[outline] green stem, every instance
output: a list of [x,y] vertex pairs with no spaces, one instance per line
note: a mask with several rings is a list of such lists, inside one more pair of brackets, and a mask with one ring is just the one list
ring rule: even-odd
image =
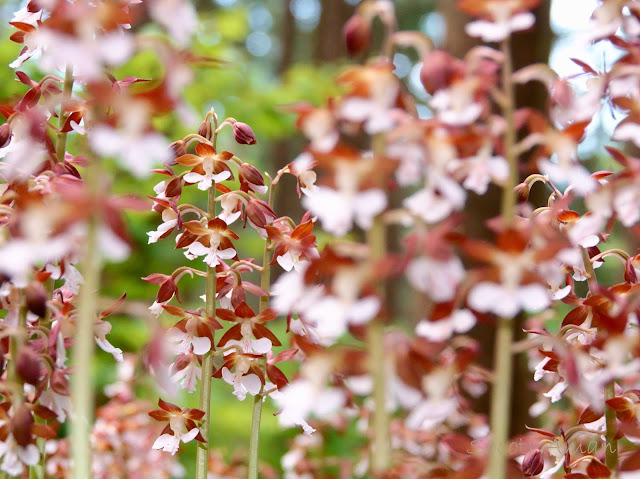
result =
[[[212,343],[212,350],[208,352],[203,356],[201,385],[200,394],[200,404],[199,408],[205,413],[200,431],[206,442],[204,444],[199,442],[196,457],[196,479],[207,479],[210,435],[211,407],[211,391],[214,353]],[[217,275],[215,267],[207,266],[206,287],[206,312],[211,316],[215,316],[216,310]],[[207,210],[209,218],[213,219],[216,215],[216,204],[215,200],[216,192],[216,184],[214,182],[208,191],[208,206]],[[216,144],[214,139],[213,146],[215,148]],[[215,341],[215,332],[213,332],[213,337]]]
[[[74,81],[72,66],[67,66],[65,75],[65,79],[60,107],[58,127],[61,131],[67,119],[64,111],[65,105],[71,97]],[[67,133],[60,131],[57,136],[56,151],[56,156],[57,162],[63,162],[65,158],[67,137]]]
[[[605,407],[605,419],[606,429],[605,438],[606,442],[605,447],[605,464],[612,471],[616,469],[618,462],[618,446],[616,436],[617,430],[616,411],[607,405]],[[590,291],[593,295],[596,291],[597,285],[597,279],[592,261],[586,248],[580,247],[581,252]],[[612,381],[605,386],[604,395],[605,401],[615,397],[615,381]]]
[[[261,393],[254,397],[250,438],[249,447],[248,479],[258,479],[259,442],[259,438],[263,405],[263,398]],[[261,288],[268,293],[270,288],[270,279],[269,248],[268,250],[269,242],[267,238],[264,245],[261,278]],[[269,305],[269,296],[260,297],[259,310],[262,313]],[[270,207],[273,205],[273,183],[270,187],[268,203]],[[262,370],[266,370],[266,359],[264,356],[258,361]],[[260,393],[264,392],[262,387]]]
[[[74,415],[71,425],[71,451],[73,462],[73,479],[88,479],[92,477],[91,464],[90,431],[93,419],[94,396],[92,366],[94,343],[94,327],[96,320],[96,296],[100,283],[100,256],[98,246],[98,232],[101,219],[100,209],[96,203],[87,225],[86,250],[82,272],[85,279],[80,291],[72,360],[74,371],[71,384],[72,403],[74,408]],[[86,189],[94,195],[95,202],[100,203],[99,195],[101,170],[99,158],[92,158],[87,170]]]
[[20,304],[18,314],[18,320],[15,333],[10,338],[9,344],[11,361],[8,366],[8,381],[13,389],[12,399],[12,403],[14,407],[20,406],[24,402],[23,393],[23,385],[17,373],[17,361],[19,353],[24,344],[24,336],[26,329],[26,319],[27,311],[25,291],[20,289]]
[[[512,381],[513,365],[511,353],[513,338],[513,320],[508,318],[498,318],[494,354],[495,379],[491,398],[490,417],[492,452],[489,456],[488,475],[491,479],[504,479],[506,475],[507,448],[505,447],[509,436],[512,395]],[[504,91],[504,99],[503,112],[506,124],[504,143],[505,156],[509,165],[509,176],[503,190],[501,210],[504,227],[510,227],[513,222],[515,212],[516,198],[515,188],[518,182],[518,157],[515,150],[516,134],[514,119],[515,97],[512,76],[512,63],[510,39],[505,39],[502,43],[502,52],[504,57],[502,71],[502,83]]]
[[[390,425],[390,419],[386,404],[386,366],[384,346],[384,324],[382,318],[375,318],[369,326],[367,339],[369,351],[370,368],[374,383],[373,438],[371,453],[371,470],[376,476],[384,472],[389,468],[391,461],[391,450],[389,429]],[[376,261],[382,258],[387,250],[385,226],[382,220],[379,216],[367,233],[367,243],[369,247],[372,261]],[[375,157],[382,158],[385,153],[385,135],[374,135],[372,148]],[[385,292],[383,284],[378,284],[378,293],[384,300]],[[380,184],[381,189],[384,185]]]
[[[610,470],[615,471],[618,464],[618,445],[616,437],[617,430],[616,423],[616,412],[610,407],[606,405],[605,414],[606,427],[605,464]],[[615,382],[613,381],[605,386],[605,401],[615,397]]]

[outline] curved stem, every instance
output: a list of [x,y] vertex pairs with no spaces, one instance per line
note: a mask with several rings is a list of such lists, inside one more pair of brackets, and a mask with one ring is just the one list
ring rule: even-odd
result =
[[[510,424],[513,363],[512,360],[513,320],[508,318],[498,318],[494,354],[495,379],[491,398],[490,417],[491,440],[493,453],[489,455],[488,476],[492,479],[504,479],[506,475],[506,445],[509,435]],[[515,212],[516,196],[515,188],[518,182],[518,158],[515,150],[516,134],[514,119],[515,98],[512,77],[512,63],[510,39],[506,38],[502,43],[504,62],[502,69],[502,83],[504,91],[503,112],[506,124],[504,143],[505,156],[509,165],[509,176],[503,191],[501,208],[503,225],[507,228],[512,225]]]
[[[72,403],[74,407],[74,416],[71,426],[71,451],[73,462],[73,479],[87,479],[92,477],[91,470],[91,459],[90,434],[93,417],[94,396],[92,376],[92,365],[94,341],[94,327],[96,319],[96,292],[99,288],[100,261],[98,246],[98,232],[100,221],[100,209],[94,206],[92,216],[88,219],[86,242],[86,250],[82,272],[84,279],[80,292],[73,351],[73,359],[74,373],[71,386]],[[87,170],[86,189],[99,201],[98,195],[100,174],[100,164],[98,158],[93,158]]]
[[[260,393],[254,397],[249,448],[248,479],[258,479],[259,441],[259,437],[263,404],[264,398],[262,394],[264,387],[262,387]],[[261,288],[268,293],[270,286],[269,242],[268,238],[264,244],[261,278]],[[262,313],[269,305],[269,296],[260,297],[259,310]],[[272,183],[270,187],[268,203],[270,207],[273,205],[273,194],[274,188]],[[266,359],[264,356],[258,360],[262,370],[266,370]]]

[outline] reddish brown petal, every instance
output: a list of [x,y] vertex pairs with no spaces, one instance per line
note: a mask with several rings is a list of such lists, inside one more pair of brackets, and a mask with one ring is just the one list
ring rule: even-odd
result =
[[258,339],[265,337],[271,340],[272,344],[275,346],[280,346],[282,345],[278,338],[266,327],[260,324],[253,324],[253,330],[254,336]]
[[193,167],[200,164],[203,160],[198,156],[191,154],[186,154],[176,158],[176,160],[175,161],[180,164],[184,166],[191,167]]
[[236,315],[233,312],[226,309],[223,309],[219,308],[221,309],[216,309],[216,317],[222,320],[234,322],[237,321]]
[[304,237],[310,235],[314,228],[314,224],[311,220],[297,226],[291,234],[291,240],[298,240]]
[[209,235],[211,232],[204,224],[199,221],[196,220],[183,223],[184,228],[191,233],[198,236]]
[[611,477],[611,471],[603,464],[599,460],[594,458],[590,462],[586,469],[587,474],[589,478],[596,479],[605,479]]
[[241,318],[245,318],[246,319],[255,317],[255,314],[253,310],[248,306],[246,302],[241,302],[235,309],[235,315]]
[[177,414],[179,414],[183,411],[178,406],[172,403],[165,401],[161,398],[159,398],[158,402],[158,406],[162,409],[170,413]]
[[31,434],[41,438],[48,439],[55,439],[58,435],[57,431],[53,426],[37,423],[33,423],[31,426]]
[[199,409],[190,409],[186,414],[185,412],[184,417],[192,420],[198,422],[202,420],[205,415],[205,412]]
[[218,343],[218,347],[223,347],[228,341],[233,339],[238,340],[242,340],[241,326],[240,322],[231,327],[221,338]]
[[278,315],[276,311],[271,308],[266,308],[263,312],[259,313],[257,317],[258,321],[263,322],[267,322],[277,318]]
[[198,143],[195,148],[196,154],[202,157],[212,157],[216,155],[216,151],[215,150],[211,145],[203,143]]

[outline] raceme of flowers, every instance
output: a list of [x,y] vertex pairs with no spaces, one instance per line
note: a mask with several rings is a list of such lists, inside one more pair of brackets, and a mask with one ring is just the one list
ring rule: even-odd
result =
[[[158,478],[185,475],[175,458],[185,443],[197,442],[196,477],[251,477],[275,473],[259,461],[259,428],[263,402],[274,404],[280,426],[300,431],[280,461],[285,479],[327,477],[338,467],[344,477],[423,478],[585,477],[630,479],[638,475],[640,344],[638,329],[640,254],[621,249],[619,236],[634,236],[640,215],[640,161],[625,150],[623,142],[638,143],[640,88],[640,6],[633,0],[600,2],[590,21],[590,41],[612,43],[622,55],[601,71],[576,58],[582,74],[563,79],[546,65],[530,65],[512,73],[511,36],[533,27],[538,0],[460,0],[457,7],[472,18],[465,33],[491,45],[474,46],[461,60],[437,48],[422,33],[397,30],[393,1],[362,1],[342,30],[349,54],[370,58],[346,68],[335,78],[343,93],[321,105],[299,103],[288,107],[308,144],[288,165],[271,175],[219,146],[218,136],[232,134],[238,145],[257,145],[251,126],[209,110],[197,130],[171,143],[152,128],[152,118],[167,106],[182,116],[189,108],[181,94],[190,78],[190,57],[179,50],[187,47],[198,18],[189,2],[158,0],[150,2],[31,2],[14,17],[12,40],[25,46],[12,66],[26,93],[1,113],[8,119],[0,128],[0,223],[0,293],[4,355],[0,413],[0,470],[14,477],[30,473],[62,478],[80,467],[76,435],[61,437],[58,425],[88,420],[79,384],[87,373],[76,357],[72,370],[67,357],[90,339],[119,363],[118,380],[105,390],[111,401],[97,410],[84,460],[94,477],[133,477],[148,466]],[[173,271],[147,272],[143,280],[158,287],[149,311],[158,327],[141,357],[129,356],[108,340],[110,316],[128,303],[124,295],[97,310],[85,297],[99,288],[96,258],[122,260],[131,250],[121,212],[150,206],[138,198],[110,196],[99,167],[104,156],[135,176],[160,175],[150,200],[158,221],[147,241],[184,252],[184,264]],[[254,401],[248,463],[228,464],[210,446],[212,413],[211,388],[220,388],[241,401]],[[530,406],[529,433],[510,438],[508,417],[510,384],[500,368],[525,353],[537,401]],[[614,171],[590,172],[577,151],[604,103],[621,119],[605,152],[617,165]],[[166,77],[154,87],[138,77],[116,78],[105,69],[121,65],[141,48],[152,48],[167,62]],[[418,115],[418,101],[394,73],[393,53],[410,47],[422,58],[420,80],[428,96],[429,118]],[[473,238],[465,228],[465,207],[496,187],[503,191],[501,215],[486,222],[491,240]],[[365,439],[360,448],[335,458],[319,455],[332,431],[351,428]],[[517,107],[514,87],[538,80],[549,90],[546,111]],[[172,44],[141,37],[131,32],[132,12],[140,8],[167,31]],[[295,184],[304,213],[298,219],[278,215],[273,202],[287,181]],[[157,410],[135,396],[134,381],[140,367],[150,373],[161,391]],[[496,373],[479,365],[485,352],[472,333],[496,325]],[[203,293],[201,304],[186,304],[179,293],[185,281],[197,281]],[[247,257],[238,244],[246,236],[263,243],[263,258]],[[173,400],[181,389],[200,398],[198,408],[182,407]],[[478,400],[488,392],[500,418],[477,412]],[[54,72],[35,80],[19,69],[24,62],[37,62],[41,70]],[[398,301],[417,298],[410,318],[399,317]],[[510,336],[523,317],[527,338],[515,343]],[[601,267],[615,262],[613,284],[605,284]],[[529,200],[533,189],[546,195],[542,205]],[[70,134],[78,151],[66,151]]]

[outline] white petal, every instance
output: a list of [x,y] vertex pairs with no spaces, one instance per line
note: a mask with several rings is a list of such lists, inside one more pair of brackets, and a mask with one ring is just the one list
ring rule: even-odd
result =
[[198,428],[194,428],[192,429],[186,433],[180,436],[180,440],[185,443],[187,443],[194,439],[198,434],[199,433],[199,429]]
[[33,444],[29,444],[25,447],[18,446],[18,455],[22,462],[30,466],[36,465],[39,461],[40,455],[39,450],[37,446]]
[[551,302],[550,294],[547,288],[540,284],[531,284],[529,285],[521,286],[518,291],[518,295],[520,300],[520,303],[525,311],[530,312],[538,312],[543,310],[549,306]]
[[348,319],[349,323],[357,325],[365,324],[372,320],[380,310],[380,300],[374,296],[370,296],[357,301],[349,308],[348,315]]
[[250,375],[243,376],[240,381],[242,385],[251,395],[255,395],[259,393],[262,387],[262,384],[258,376],[254,374],[248,374]]
[[456,311],[452,314],[451,318],[454,328],[457,333],[465,333],[472,329],[475,325],[477,321],[475,315],[468,310],[464,309]]
[[218,174],[216,174],[212,175],[212,180],[217,183],[224,181],[230,178],[231,174],[230,172],[225,170]]
[[236,254],[236,253],[235,249],[231,248],[227,248],[227,249],[217,251],[217,256],[222,259],[229,259],[233,258]]
[[453,331],[453,325],[451,321],[447,319],[434,321],[423,320],[419,322],[416,328],[416,333],[417,335],[428,339],[435,342],[440,342],[451,338]]
[[204,175],[199,174],[194,172],[191,172],[186,174],[183,178],[185,182],[190,183],[198,183],[204,179]]
[[173,456],[177,452],[179,448],[180,440],[176,437],[172,435],[166,434],[162,434],[159,438],[158,437],[152,446],[152,449],[160,449],[166,452],[170,452]]
[[529,12],[524,12],[515,15],[509,19],[509,27],[512,32],[525,30],[531,28],[535,23],[535,17],[533,13]]
[[211,342],[209,338],[205,337],[194,337],[190,340],[193,346],[193,352],[198,355],[203,355],[211,350]]
[[254,354],[265,354],[270,351],[272,347],[272,343],[270,339],[266,338],[262,338],[251,341],[251,348]]
[[195,256],[202,256],[210,253],[210,249],[206,247],[201,243],[197,242],[195,242],[190,245],[189,244],[188,251],[189,253]]
[[292,270],[294,266],[290,253],[288,251],[284,253],[284,254],[277,257],[276,260],[281,267],[286,271],[288,272]]
[[229,384],[233,385],[235,382],[235,377],[230,371],[228,368],[224,367],[222,371],[222,376],[223,380]]
[[380,213],[386,208],[387,202],[386,196],[383,191],[376,189],[371,189],[360,193],[353,199],[355,218],[356,223],[362,228],[366,230],[372,227],[374,217]]

